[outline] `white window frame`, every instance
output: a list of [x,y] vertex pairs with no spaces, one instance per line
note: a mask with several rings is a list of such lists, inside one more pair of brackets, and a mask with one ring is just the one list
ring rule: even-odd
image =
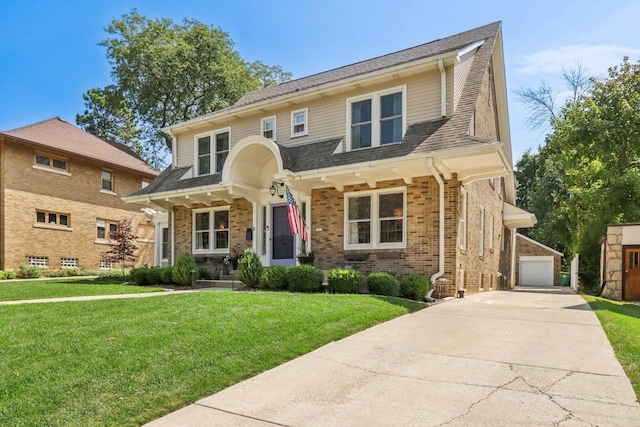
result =
[[467,238],[467,208],[468,204],[467,193],[466,189],[461,187],[460,196],[460,218],[459,223],[460,245],[460,249],[466,250]]
[[61,258],[60,264],[62,269],[78,268],[78,258]]
[[485,242],[484,243],[485,237],[485,208],[481,206],[479,210],[479,239],[480,237],[479,244],[479,256],[484,256]]
[[[98,218],[96,221],[96,239],[99,241],[108,241],[109,239],[109,235],[111,232],[112,225],[115,225],[117,227],[118,222],[116,221]],[[105,236],[103,237],[98,237],[98,229],[100,228],[104,228],[104,232]]]
[[[308,108],[305,108],[297,110],[291,112],[291,138],[303,136],[308,135],[309,119]],[[295,127],[296,123],[294,123],[294,119],[296,115],[301,113],[305,114],[304,115],[304,131],[300,132],[295,132]]]
[[40,256],[29,256],[27,257],[28,261],[28,265],[32,266],[36,266],[40,268],[48,268],[48,257]]
[[[406,132],[407,120],[407,106],[406,85],[402,85],[391,88],[371,93],[360,95],[353,97],[347,98],[346,105],[347,118],[346,123],[347,151],[364,149],[368,149],[380,146],[380,128],[381,124],[380,109],[380,97],[400,92],[402,93],[402,135],[403,139]],[[352,148],[351,130],[352,124],[352,111],[351,104],[361,101],[371,99],[371,147]],[[401,141],[383,145],[392,145],[401,143]]]
[[[402,249],[406,248],[407,237],[407,198],[406,187],[396,187],[392,188],[380,190],[361,191],[344,193],[344,222],[343,226],[344,234],[344,239],[343,244],[345,250],[372,249]],[[380,243],[380,227],[379,204],[379,196],[387,194],[397,194],[401,193],[403,197],[403,214],[402,218],[403,222],[402,238],[402,242],[390,243]],[[370,243],[362,244],[349,244],[349,199],[353,197],[366,197],[371,196],[371,214]]]
[[[231,246],[231,223],[230,206],[221,206],[219,207],[205,208],[192,210],[192,254],[229,254]],[[209,213],[209,227],[207,231],[209,234],[209,241],[210,245],[209,249],[196,249],[196,213]],[[221,211],[228,211],[228,229],[215,229],[214,219],[215,213]],[[215,248],[215,231],[228,231],[228,243],[226,248]]]
[[[102,194],[116,195],[115,188],[114,178],[114,174],[113,171],[104,169],[101,171],[100,182],[101,180],[100,191]],[[107,189],[103,188],[104,182],[109,182],[111,188]],[[103,174],[105,174],[105,173],[109,174],[110,179],[108,181],[103,178]]]
[[495,220],[493,214],[489,214],[489,250],[492,251],[494,250],[494,236],[495,238],[494,229],[494,224]]
[[[194,176],[203,176],[210,175],[222,172],[222,170],[217,170],[217,164],[216,159],[217,155],[216,146],[216,136],[228,132],[229,136],[229,147],[227,151],[227,157],[231,150],[232,139],[231,127],[226,127],[224,128],[218,129],[211,131],[194,135],[194,162],[193,164]],[[199,166],[199,158],[198,149],[199,147],[198,140],[209,135],[210,138],[210,149],[209,153],[210,159],[210,169],[209,173],[200,173]]]
[[115,264],[114,261],[108,260],[104,260],[104,259],[99,261],[99,269],[102,270],[108,270],[113,269],[115,268]]
[[[276,116],[269,116],[271,117],[266,117],[261,119],[261,128],[260,135],[264,137],[273,141],[276,141]],[[266,130],[265,127],[265,123],[271,122],[270,121],[274,122],[273,123],[272,130],[272,137],[270,138],[264,135]]]
[[[71,176],[71,173],[69,171],[69,160],[66,158],[59,157],[39,152],[36,152],[34,158],[34,164],[31,166],[35,169],[55,173],[67,176]],[[47,164],[37,162],[38,158],[39,157],[48,159]],[[54,165],[56,161],[60,162],[64,162],[64,169]]]

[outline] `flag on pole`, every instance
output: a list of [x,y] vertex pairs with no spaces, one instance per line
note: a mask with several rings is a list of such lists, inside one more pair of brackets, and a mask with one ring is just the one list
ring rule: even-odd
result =
[[300,235],[301,239],[306,242],[308,239],[306,227],[302,216],[298,206],[295,201],[288,187],[289,186],[285,186],[286,191],[287,203],[287,209],[290,228],[293,235]]

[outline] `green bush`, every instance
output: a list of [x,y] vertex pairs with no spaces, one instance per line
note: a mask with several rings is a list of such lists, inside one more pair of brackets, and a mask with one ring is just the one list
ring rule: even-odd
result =
[[283,266],[279,265],[273,265],[269,267],[264,269],[259,282],[260,287],[264,289],[286,289],[287,285],[287,279],[286,281],[287,272],[287,268]]
[[4,279],[15,279],[17,276],[15,271],[4,271]]
[[145,286],[150,285],[148,280],[147,269],[145,268],[136,268],[131,270],[129,274],[129,278],[130,282],[140,286]]
[[378,295],[390,296],[397,297],[399,293],[400,285],[398,280],[392,275],[388,273],[371,273],[367,279],[367,286],[370,293]]
[[198,279],[198,275],[199,271],[195,260],[193,256],[187,252],[183,252],[177,259],[173,269],[173,279],[175,283],[182,285],[188,285],[192,283],[192,271],[196,270],[195,271],[195,276],[193,276],[193,280]]
[[257,254],[251,249],[246,249],[243,256],[238,260],[238,276],[239,280],[249,286],[258,286],[263,269],[262,264]]
[[166,285],[173,284],[173,268],[171,267],[164,267],[161,269],[160,276],[161,283]]
[[364,277],[357,271],[352,269],[338,268],[329,270],[327,278],[329,287],[333,292],[340,293],[359,293],[362,291],[364,284]]
[[37,278],[41,276],[41,272],[40,268],[36,266],[32,266],[22,263],[21,263],[16,274],[18,278]]
[[429,289],[431,285],[427,278],[423,276],[419,275],[408,275],[402,279],[400,285],[400,289],[401,293],[405,298],[422,301],[424,300]]
[[206,280],[211,280],[211,275],[207,269],[203,267],[199,268],[199,279]]
[[321,289],[324,276],[321,270],[311,265],[300,265],[296,266],[288,267],[286,278],[290,289],[295,292],[313,292]]

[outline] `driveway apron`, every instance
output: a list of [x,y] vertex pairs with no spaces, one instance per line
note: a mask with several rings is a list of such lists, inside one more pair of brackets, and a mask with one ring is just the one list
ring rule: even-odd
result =
[[513,291],[485,292],[450,301],[382,324],[319,349],[199,401],[149,424],[155,426],[445,426],[640,426],[640,409],[634,393],[596,317],[584,300],[566,288],[524,288]]

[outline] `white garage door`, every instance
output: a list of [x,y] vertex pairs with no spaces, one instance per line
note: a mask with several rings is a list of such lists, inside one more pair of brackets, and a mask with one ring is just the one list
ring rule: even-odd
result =
[[554,282],[554,256],[521,256],[519,260],[519,285],[524,286],[552,286]]

